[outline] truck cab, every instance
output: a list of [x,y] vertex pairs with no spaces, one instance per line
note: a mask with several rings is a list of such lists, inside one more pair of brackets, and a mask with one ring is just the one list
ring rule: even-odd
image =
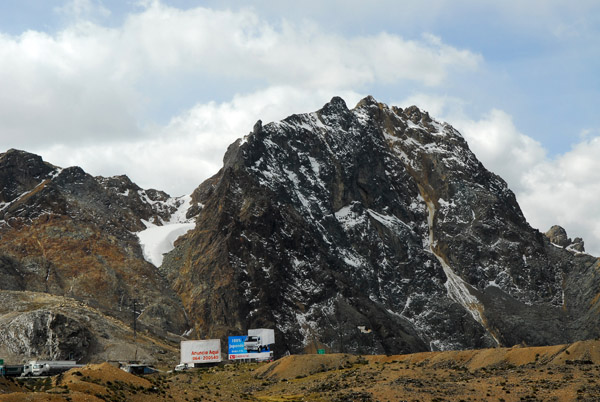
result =
[[253,351],[258,352],[262,351],[263,346],[262,344],[261,337],[259,336],[248,336],[244,343],[245,349],[249,352]]
[[29,363],[28,363],[23,366],[23,371],[21,374],[22,377],[32,376],[32,371],[31,366],[33,366]]
[[24,377],[29,376],[39,376],[44,374],[48,369],[46,366],[45,362],[37,361],[30,361],[23,366],[23,371],[21,375],[22,376]]
[[189,369],[189,367],[187,363],[181,363],[177,365],[174,370],[177,371],[184,371]]
[[31,365],[31,369],[32,375],[36,376],[40,376],[44,374],[48,371],[49,371],[49,366],[48,364],[40,363],[35,363]]

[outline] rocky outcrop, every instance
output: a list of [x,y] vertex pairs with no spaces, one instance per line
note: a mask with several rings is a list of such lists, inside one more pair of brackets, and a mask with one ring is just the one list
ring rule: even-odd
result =
[[563,248],[568,248],[575,251],[581,252],[585,252],[584,245],[584,241],[578,237],[573,240],[569,238],[565,229],[560,226],[556,225],[550,228],[545,234],[551,243]]
[[148,328],[141,324],[138,328],[138,336],[134,339],[132,329],[118,320],[110,317],[73,299],[41,293],[17,291],[0,291],[0,354],[6,361],[14,364],[34,359],[73,360],[84,363],[111,360],[141,360],[153,363],[173,364],[177,346],[177,339],[173,337],[163,337],[159,340],[148,337]]
[[56,167],[48,163],[44,162],[40,156],[17,150],[12,149],[0,155],[0,207],[4,207],[8,203],[12,201],[34,188],[45,178],[57,170]]
[[553,243],[561,247],[566,247],[571,244],[571,239],[567,237],[567,232],[561,226],[555,225],[550,228],[549,231],[545,233],[546,237]]
[[65,315],[48,310],[39,309],[21,314],[2,323],[3,332],[0,336],[0,343],[12,353],[21,356],[46,356],[50,359],[58,360],[73,359],[80,360],[86,357],[92,341],[91,333],[86,324]]
[[[193,192],[197,203],[202,205],[195,230],[178,240],[177,246],[165,259],[162,267],[187,309],[200,337],[223,337],[255,327],[275,327],[280,351],[298,352],[306,348],[323,347],[339,352],[396,353],[422,350],[472,348],[498,345],[562,343],[591,336],[599,318],[593,318],[598,281],[594,257],[557,248],[527,223],[512,193],[501,178],[486,170],[471,151],[462,136],[452,126],[437,121],[416,107],[404,109],[386,106],[369,97],[350,110],[341,98],[334,98],[317,112],[289,117],[279,122],[255,125],[252,133],[228,147],[222,170]],[[358,328],[373,329],[367,335]]]
[[93,177],[77,167],[61,169],[42,161],[41,157],[21,151],[11,150],[0,155],[0,181],[6,184],[0,190],[0,290],[27,290],[71,297],[121,319],[129,321],[134,299],[142,313],[138,319],[159,335],[168,331],[180,334],[188,329],[187,319],[179,298],[169,287],[156,267],[145,261],[136,233],[146,227],[146,222],[159,225],[178,209],[182,201],[171,198],[164,192],[141,189],[125,176],[107,178]]

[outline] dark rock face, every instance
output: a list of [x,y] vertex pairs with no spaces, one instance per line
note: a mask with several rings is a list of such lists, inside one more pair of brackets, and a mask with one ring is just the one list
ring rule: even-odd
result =
[[571,243],[571,239],[567,235],[565,229],[557,225],[551,227],[549,231],[545,233],[546,237],[553,243],[557,245],[563,247],[568,247]]
[[133,330],[118,320],[104,315],[99,311],[71,298],[27,291],[11,291],[1,290],[0,298],[0,354],[7,362],[20,363],[34,359],[48,359],[61,360],[74,359],[82,363],[112,360],[126,360],[139,359],[150,362],[160,362],[174,364],[166,344],[173,341],[172,337],[163,337],[157,342],[152,340],[152,336],[137,337],[137,342],[133,342]]
[[128,322],[132,320],[131,305],[136,298],[140,310],[144,310],[139,319],[141,324],[146,324],[150,330],[160,334],[166,331],[182,333],[189,328],[180,299],[169,287],[156,268],[144,260],[138,239],[134,233],[145,228],[144,221],[161,224],[178,208],[178,203],[163,192],[141,189],[125,176],[106,178],[91,176],[78,167],[61,169],[42,161],[41,157],[21,151],[11,150],[0,155],[0,269],[0,290],[29,290],[71,297]]
[[[307,348],[326,347],[335,352],[394,353],[434,349],[476,348],[497,345],[561,343],[592,336],[598,318],[593,314],[599,278],[594,269],[596,258],[552,246],[546,237],[528,225],[512,193],[502,179],[485,169],[469,149],[461,135],[453,127],[436,121],[418,108],[391,108],[368,97],[350,111],[341,98],[334,98],[318,112],[291,116],[282,121],[264,125],[257,123],[249,136],[229,146],[221,171],[194,191],[193,198],[201,205],[195,230],[180,238],[161,268],[183,301],[200,337],[223,337],[257,327],[275,327],[279,351],[298,352]],[[373,330],[369,334],[359,331],[359,325]]]
[[569,238],[565,229],[560,226],[556,225],[551,227],[549,231],[545,233],[546,237],[550,240],[550,242],[558,246],[579,252],[585,252],[584,245],[584,241],[578,237],[573,240]]
[[91,333],[85,324],[65,315],[47,310],[37,310],[21,314],[3,324],[3,333],[0,337],[0,343],[14,354],[22,356],[47,356],[51,359],[59,360],[72,359],[80,360],[86,358],[92,339]]
[[12,149],[1,155],[0,162],[0,204],[12,201],[19,196],[35,187],[42,179],[46,177],[57,168],[45,162],[39,156],[22,151]]

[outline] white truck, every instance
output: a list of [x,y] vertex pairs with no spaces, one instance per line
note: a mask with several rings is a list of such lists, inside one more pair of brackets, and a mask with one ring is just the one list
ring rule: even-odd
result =
[[84,365],[75,363],[77,361],[54,361],[38,360],[30,361],[23,366],[23,371],[21,374],[22,377],[31,376],[48,376],[58,374],[62,372],[67,371],[73,368],[83,367]]
[[256,352],[270,351],[270,345],[275,344],[275,337],[273,329],[266,329],[262,328],[260,329],[248,329],[248,335],[244,343],[245,348],[249,353]]
[[174,371],[184,371],[189,369],[190,368],[188,364],[189,363],[181,363],[177,365],[176,365],[174,369]]

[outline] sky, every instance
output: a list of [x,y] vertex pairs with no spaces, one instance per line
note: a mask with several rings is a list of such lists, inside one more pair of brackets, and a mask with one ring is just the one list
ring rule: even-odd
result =
[[0,153],[13,147],[38,154],[47,161],[62,167],[77,165],[93,175],[126,175],[143,188],[158,188],[172,195],[189,194],[196,186],[219,170],[227,145],[251,131],[256,120],[277,121],[291,114],[316,111],[334,96],[342,96],[350,107],[368,94],[389,105],[404,107],[414,104],[458,129],[481,162],[508,182],[530,224],[545,233],[554,223],[564,227],[571,238],[583,237],[587,251],[600,256],[600,94],[600,1],[512,0],[495,1],[465,0],[363,0],[245,1],[221,0],[9,0],[0,2]]

